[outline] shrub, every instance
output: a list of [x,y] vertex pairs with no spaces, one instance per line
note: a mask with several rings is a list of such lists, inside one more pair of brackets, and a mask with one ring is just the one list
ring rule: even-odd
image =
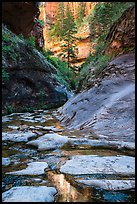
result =
[[9,76],[6,72],[5,68],[3,66],[2,68],[2,80],[6,82],[9,81]]

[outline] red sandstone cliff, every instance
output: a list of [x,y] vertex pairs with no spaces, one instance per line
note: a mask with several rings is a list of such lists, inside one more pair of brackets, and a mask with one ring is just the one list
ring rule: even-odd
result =
[[[54,23],[56,19],[58,4],[60,2],[44,2],[40,8],[40,14],[39,19],[43,20],[45,24],[45,26],[43,30],[43,34],[45,41],[45,48],[47,49],[51,49],[54,53],[57,56],[61,50],[59,46],[59,42],[55,42],[55,41],[49,39],[48,34],[49,28],[50,30],[50,25]],[[81,40],[77,41],[78,53],[78,62],[74,64],[77,66],[81,65],[84,61],[89,55],[91,51],[90,32],[88,24],[87,24],[80,30],[79,31],[77,35],[79,37],[81,37]],[[85,14],[83,15],[87,16],[90,12],[92,8],[93,9],[96,4],[96,2],[83,2],[85,10]],[[69,2],[72,13],[73,13],[75,20],[77,17],[78,6],[79,2]],[[64,6],[66,7],[68,3],[68,2],[64,2]]]

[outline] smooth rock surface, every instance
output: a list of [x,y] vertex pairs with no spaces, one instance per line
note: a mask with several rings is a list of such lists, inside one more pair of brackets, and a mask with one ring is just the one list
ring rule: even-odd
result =
[[55,133],[53,134],[46,134],[43,136],[42,136],[35,140],[29,142],[26,144],[32,145],[38,147],[39,150],[46,150],[57,149],[59,147],[63,146],[68,140],[69,139],[65,136],[60,136],[59,134]]
[[115,191],[120,190],[127,190],[135,188],[135,180],[104,180],[106,179],[102,180],[93,179],[91,180],[76,180],[77,182],[85,184],[89,186],[96,186],[106,190],[111,190]]
[[36,134],[31,131],[24,132],[20,131],[14,131],[12,132],[3,132],[2,135],[2,140],[5,141],[21,142],[27,142],[29,138],[36,136]]
[[11,163],[10,158],[8,158],[2,157],[2,165],[7,166]]
[[7,172],[6,174],[22,175],[40,175],[45,173],[44,171],[48,166],[49,165],[45,162],[32,162],[30,163],[29,163],[27,168],[26,169],[18,170],[20,171]]
[[[99,135],[107,141],[114,141],[119,142],[118,146],[134,149],[135,137],[135,57],[134,53],[119,56],[116,58],[114,58],[102,72],[97,87],[93,86],[92,88],[83,91],[70,99],[60,108],[57,110],[61,113],[59,118],[62,123],[62,125],[66,126],[70,129],[74,129],[92,131],[97,135]],[[105,75],[108,70],[109,75]],[[118,73],[114,76],[112,75],[116,72]]]
[[27,186],[24,186],[20,187],[14,187],[7,191],[2,194],[2,201],[5,202],[52,202],[54,201],[54,197],[53,197],[57,192],[55,188],[53,187],[42,186],[38,187]]
[[135,159],[134,157],[126,156],[100,156],[82,155],[76,155],[78,156],[73,156],[72,159],[68,160],[65,164],[61,166],[60,170],[62,173],[66,173],[74,175],[87,174],[114,174],[131,175],[135,173]]

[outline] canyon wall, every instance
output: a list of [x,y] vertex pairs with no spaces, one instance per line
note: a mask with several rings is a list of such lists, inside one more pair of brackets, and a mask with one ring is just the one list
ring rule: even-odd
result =
[[135,5],[133,5],[125,11],[121,17],[115,22],[111,28],[109,33],[106,39],[106,42],[107,46],[105,50],[105,54],[107,54],[113,57],[114,57],[121,54],[131,53],[134,51],[135,47]]
[[[56,57],[61,51],[58,41],[54,41],[49,38],[48,33],[51,26],[56,20],[57,11],[59,2],[45,2],[41,5],[40,10],[40,14],[39,19],[44,21],[45,26],[44,26],[43,30],[43,34],[45,42],[44,47],[47,49],[51,49],[54,53]],[[90,32],[88,23],[78,31],[77,37],[78,37],[82,38],[76,42],[78,48],[77,63],[75,63],[75,66],[78,66],[82,64],[89,55],[91,51]],[[90,13],[91,9],[93,9],[96,4],[96,2],[83,2],[84,8],[85,8],[85,12],[84,16],[86,16]],[[79,2],[69,2],[70,6],[72,12],[75,19],[77,18],[77,16],[78,6]],[[68,2],[64,2],[65,9],[68,3]]]

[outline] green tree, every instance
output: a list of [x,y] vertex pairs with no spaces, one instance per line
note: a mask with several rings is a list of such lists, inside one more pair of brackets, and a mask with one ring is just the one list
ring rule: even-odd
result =
[[69,5],[68,3],[66,10],[66,16],[64,17],[63,24],[63,29],[62,38],[63,40],[61,42],[62,53],[59,55],[63,57],[61,58],[64,59],[67,61],[68,65],[68,69],[70,69],[71,62],[73,59],[73,62],[76,58],[77,47],[76,46],[76,37],[74,35],[77,31],[76,24],[74,20],[74,18]]
[[64,2],[59,2],[58,4],[58,8],[57,12],[56,21],[51,30],[49,33],[50,35],[58,38],[61,39],[63,34],[63,27],[64,13]]
[[79,2],[78,6],[77,15],[76,23],[78,27],[80,26],[83,21],[85,11],[84,6],[84,2]]

